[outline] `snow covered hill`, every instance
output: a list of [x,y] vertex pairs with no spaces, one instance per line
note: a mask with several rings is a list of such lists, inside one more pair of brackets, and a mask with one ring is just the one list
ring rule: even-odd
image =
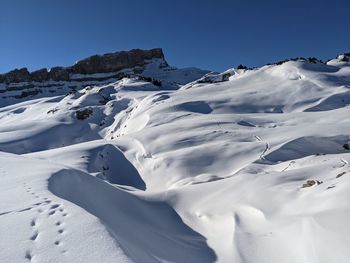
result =
[[318,263],[348,263],[350,256],[350,118],[350,72],[349,53],[324,63],[314,60],[297,59],[253,69],[231,69],[219,74],[193,68],[179,69],[169,66],[161,56],[145,60],[142,66],[121,69],[116,72],[72,73],[64,80],[0,82],[0,217],[0,262],[155,262]]

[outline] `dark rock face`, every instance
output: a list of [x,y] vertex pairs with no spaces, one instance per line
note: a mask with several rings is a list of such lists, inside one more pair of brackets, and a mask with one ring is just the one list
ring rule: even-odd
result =
[[84,109],[76,111],[76,118],[79,120],[83,120],[88,118],[92,115],[93,111],[91,108],[88,108]]
[[70,74],[86,74],[103,73],[116,72],[123,69],[146,65],[146,60],[157,58],[165,59],[161,47],[149,50],[133,49],[134,50],[111,53],[100,55],[95,55],[79,61],[74,65],[70,67],[55,67],[48,70],[46,68],[35,71],[31,73],[28,72],[27,68],[16,69],[4,74],[0,74],[0,83],[10,83],[29,82],[33,81],[38,82],[42,82],[50,80],[59,81],[70,81]]
[[113,72],[118,71],[125,68],[130,68],[144,65],[146,60],[154,58],[164,58],[163,54],[162,49],[158,48],[157,49],[145,50],[135,49],[128,51],[116,52],[103,55],[96,55],[79,61],[71,67],[71,72],[74,73],[86,74],[101,73]]
[[45,68],[32,72],[30,75],[31,75],[31,80],[34,81],[40,82],[45,81],[47,81],[49,78],[49,73],[47,69]]
[[26,82],[30,81],[30,74],[27,68],[23,68],[19,69],[16,69],[11,71],[6,74],[3,75],[4,79],[6,83],[11,83]]
[[69,68],[58,67],[54,67],[49,70],[49,79],[55,80],[58,81],[68,81],[70,79],[69,72]]
[[342,62],[349,62],[350,58],[350,53],[345,53],[345,54],[338,56],[339,61]]

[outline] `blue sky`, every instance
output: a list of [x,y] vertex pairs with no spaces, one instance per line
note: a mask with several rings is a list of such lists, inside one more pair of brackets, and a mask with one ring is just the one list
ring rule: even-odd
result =
[[258,66],[271,62],[291,57],[304,56],[315,56],[322,59],[331,58],[341,52],[350,52],[350,0],[317,1],[307,0],[282,1],[262,0],[201,1],[181,0],[174,1],[148,0],[107,1],[71,0],[50,1],[38,0],[0,0],[0,73],[13,69],[26,66],[31,70],[59,65],[66,66],[73,64],[77,60],[94,54],[136,48],[145,48],[162,47],[169,63],[179,67],[192,66],[219,71],[242,64],[249,66]]

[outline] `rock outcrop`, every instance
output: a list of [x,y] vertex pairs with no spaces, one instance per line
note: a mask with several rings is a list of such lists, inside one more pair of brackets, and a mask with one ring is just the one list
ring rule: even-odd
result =
[[27,68],[23,68],[19,69],[16,69],[9,72],[3,75],[3,78],[6,83],[13,83],[22,82],[26,82],[30,81],[30,74]]
[[48,69],[44,68],[30,73],[30,80],[32,81],[41,82],[50,80],[61,81],[68,81],[70,78],[70,72],[69,68],[58,67],[54,67],[50,69]]
[[0,74],[0,83],[5,83],[7,84],[12,83],[29,82],[33,81],[38,82],[42,82],[50,80],[57,81],[69,81],[71,74],[84,74],[105,73],[116,72],[125,69],[145,65],[147,61],[155,58],[164,59],[164,55],[161,47],[149,50],[133,49],[134,50],[110,53],[102,55],[95,55],[79,61],[72,66],[68,67],[56,67],[49,69],[44,68],[30,73],[26,68],[16,69],[4,74]]
[[79,61],[71,67],[71,73],[88,74],[98,73],[115,72],[127,68],[132,68],[138,66],[143,66],[147,60],[155,58],[164,58],[163,54],[162,49],[158,48],[157,49],[145,50],[135,49],[128,51],[124,51],[112,53],[101,55],[96,55]]

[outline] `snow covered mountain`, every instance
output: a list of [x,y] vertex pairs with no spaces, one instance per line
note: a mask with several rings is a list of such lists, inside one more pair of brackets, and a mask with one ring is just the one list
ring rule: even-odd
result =
[[29,73],[25,68],[0,75],[0,262],[214,262],[258,263],[348,263],[350,255],[350,118],[350,53],[324,63],[314,59],[296,59],[252,69],[231,69],[222,73],[214,73],[194,68],[178,69],[167,64],[161,49],[150,51],[135,50],[87,58],[70,67]]

